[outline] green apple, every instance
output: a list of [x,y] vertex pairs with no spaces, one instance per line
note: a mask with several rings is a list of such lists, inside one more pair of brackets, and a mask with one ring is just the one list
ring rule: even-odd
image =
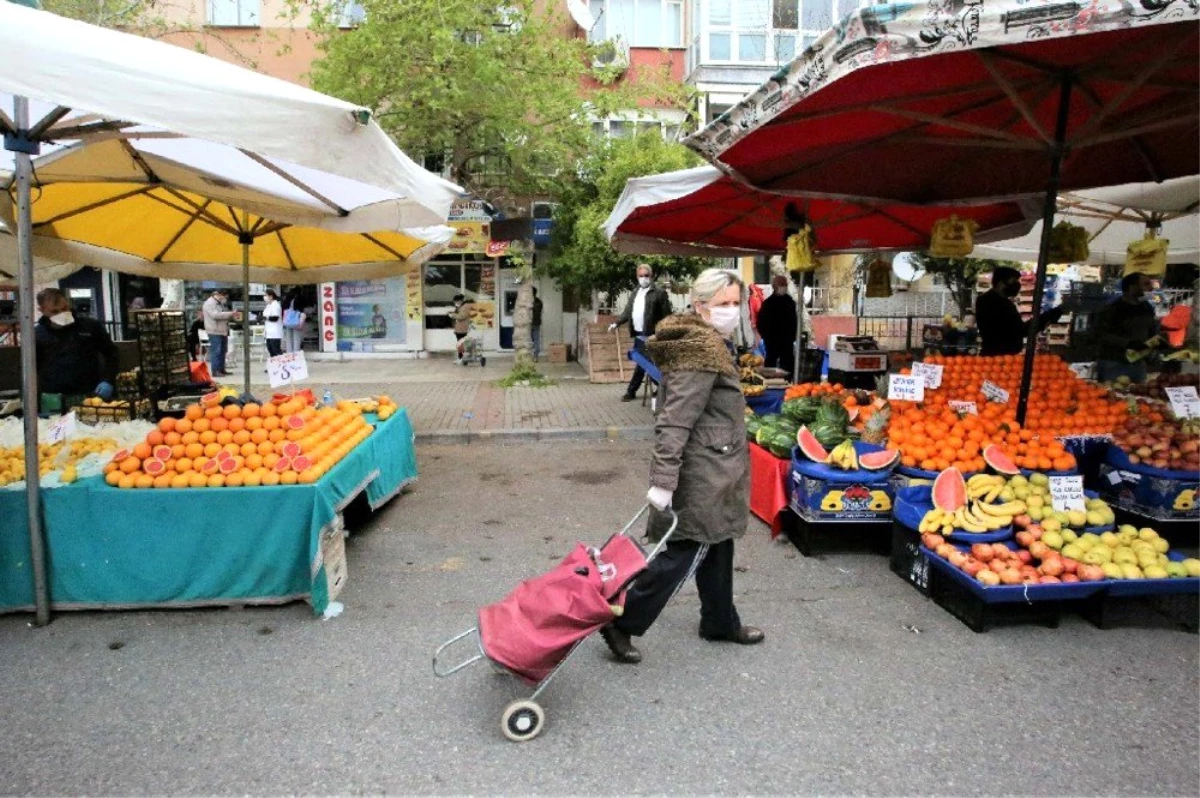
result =
[[1181,563],[1189,577],[1200,577],[1200,559],[1194,558],[1187,558]]
[[1022,484],[1012,488],[1012,491],[1014,498],[1024,501],[1030,497],[1030,492],[1027,485]]
[[1122,528],[1117,534],[1118,539],[1122,545],[1129,545],[1138,540],[1136,530]]
[[1031,494],[1024,500],[1026,501],[1027,509],[1039,509],[1043,508],[1045,503],[1042,496]]
[[[1104,517],[1101,512],[1094,510],[1089,510],[1084,517],[1086,526],[1091,527],[1104,526]],[[1083,527],[1083,524],[1078,525]]]
[[1112,562],[1120,565],[1129,564],[1139,564],[1139,559],[1137,554],[1130,549],[1121,547],[1115,550],[1112,556]]
[[1057,551],[1061,551],[1065,544],[1063,537],[1058,531],[1046,530],[1042,536],[1041,541],[1051,548]]
[[998,500],[1002,503],[1006,503],[1017,498],[1013,489],[1006,487],[999,493]]
[[1137,565],[1126,564],[1121,567],[1124,580],[1125,579],[1139,579],[1144,578],[1144,573]]
[[1075,528],[1081,528],[1088,525],[1088,514],[1082,511],[1074,510],[1067,513],[1068,525]]
[[1103,500],[1098,498],[1093,498],[1085,500],[1085,508],[1089,511],[1098,510],[1107,506]]
[[1103,563],[1100,566],[1106,577],[1110,579],[1124,579],[1123,572],[1120,566],[1113,563]]
[[1148,567],[1156,566],[1160,564],[1159,555],[1152,552],[1144,552],[1137,555],[1137,564],[1144,569]]
[[1186,568],[1181,562],[1168,562],[1165,567],[1170,577],[1175,578],[1180,578],[1187,577],[1188,573]]
[[1100,535],[1100,541],[1111,548],[1115,548],[1116,546],[1120,545],[1120,541],[1115,533],[1108,531],[1110,532],[1105,532]]
[[1064,542],[1068,544],[1076,542],[1078,539],[1078,534],[1074,531],[1068,529],[1061,532]]
[[1125,524],[1120,526],[1117,531],[1119,533],[1123,533],[1130,532],[1136,537],[1138,532],[1137,528],[1129,524]]
[[1169,542],[1161,537],[1151,542],[1153,549],[1160,554],[1164,554],[1169,551],[1170,547]]
[[1041,524],[1045,532],[1059,532],[1063,528],[1061,523],[1056,517],[1047,517],[1042,520]]
[[1033,522],[1041,522],[1044,517],[1044,510],[1040,507],[1027,507],[1027,513]]
[[1030,475],[1029,480],[1031,484],[1041,487],[1047,487],[1049,484],[1049,476],[1040,472],[1035,472]]
[[1109,550],[1103,547],[1095,547],[1084,554],[1081,561],[1086,564],[1093,565],[1101,565],[1110,561]]
[[1065,557],[1076,560],[1081,560],[1086,553],[1084,550],[1074,543],[1067,543],[1061,550],[1062,555]]
[[1009,479],[1007,484],[1012,487],[1026,486],[1029,484],[1027,479],[1022,475],[1018,474],[1013,476]]
[[1159,538],[1159,534],[1153,528],[1141,528],[1138,533],[1139,539],[1150,542]]

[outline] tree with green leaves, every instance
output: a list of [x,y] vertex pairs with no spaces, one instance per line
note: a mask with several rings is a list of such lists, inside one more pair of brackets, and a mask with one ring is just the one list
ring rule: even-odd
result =
[[1019,269],[1019,264],[1008,261],[1001,261],[973,258],[935,258],[923,253],[912,253],[911,264],[931,274],[941,275],[961,316],[973,312],[973,290],[979,276],[990,272],[1001,265]]
[[612,302],[621,290],[631,285],[637,263],[649,263],[658,275],[684,281],[705,268],[715,265],[716,261],[708,258],[629,255],[617,252],[608,241],[602,228],[629,179],[697,166],[701,163],[699,157],[681,145],[663,140],[657,133],[649,132],[625,139],[596,139],[573,179],[564,186],[559,207],[556,211],[550,263],[545,272],[562,286],[576,289],[582,297],[589,297],[592,291],[604,291]]
[[595,44],[569,34],[563,11],[529,0],[506,0],[502,3],[473,0],[363,0],[364,20],[352,30],[338,28],[344,2],[292,0],[294,11],[310,10],[321,56],[312,66],[311,79],[316,89],[374,109],[377,120],[405,152],[443,163],[450,178],[477,196],[499,205],[506,199],[553,195],[587,148],[593,118],[602,118],[620,110],[638,107],[637,99],[650,97],[675,105],[686,98],[681,89],[667,81],[665,72],[647,68],[619,81],[613,73],[592,69]]

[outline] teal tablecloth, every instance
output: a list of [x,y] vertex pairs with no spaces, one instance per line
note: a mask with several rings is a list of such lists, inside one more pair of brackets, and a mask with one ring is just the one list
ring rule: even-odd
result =
[[[406,412],[400,409],[315,485],[227,489],[122,490],[108,486],[100,477],[83,480],[71,486],[42,490],[51,604],[58,609],[172,607],[242,603],[277,603],[306,597],[321,614],[346,575],[339,511],[364,488],[372,508],[379,506],[417,476],[412,427]],[[0,612],[32,608],[34,602],[24,491],[0,491]]]

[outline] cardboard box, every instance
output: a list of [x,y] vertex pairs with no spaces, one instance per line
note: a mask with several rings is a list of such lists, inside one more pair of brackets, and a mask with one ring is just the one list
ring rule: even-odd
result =
[[549,344],[548,351],[548,362],[553,363],[567,363],[570,359],[571,354],[569,345],[564,343]]

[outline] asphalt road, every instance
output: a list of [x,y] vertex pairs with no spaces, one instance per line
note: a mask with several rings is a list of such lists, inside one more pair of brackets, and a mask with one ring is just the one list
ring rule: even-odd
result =
[[526,687],[480,663],[443,681],[432,676],[429,657],[438,643],[473,624],[474,610],[556,562],[576,539],[601,542],[638,508],[644,491],[647,443],[420,447],[421,481],[351,539],[344,615],[315,620],[306,605],[249,609],[61,615],[48,629],[31,629],[26,616],[0,617],[0,791],[6,794],[815,794],[1198,794],[1198,638],[1166,627],[1099,630],[1076,618],[1058,628],[1008,627],[977,635],[889,572],[885,557],[860,552],[805,559],[755,521],[738,551],[737,598],[742,617],[767,631],[767,642],[753,649],[700,641],[695,588],[683,591],[642,643],[645,661],[634,667],[613,663],[598,636],[587,641],[543,698],[549,722],[541,738],[519,746],[502,739],[499,712]]

